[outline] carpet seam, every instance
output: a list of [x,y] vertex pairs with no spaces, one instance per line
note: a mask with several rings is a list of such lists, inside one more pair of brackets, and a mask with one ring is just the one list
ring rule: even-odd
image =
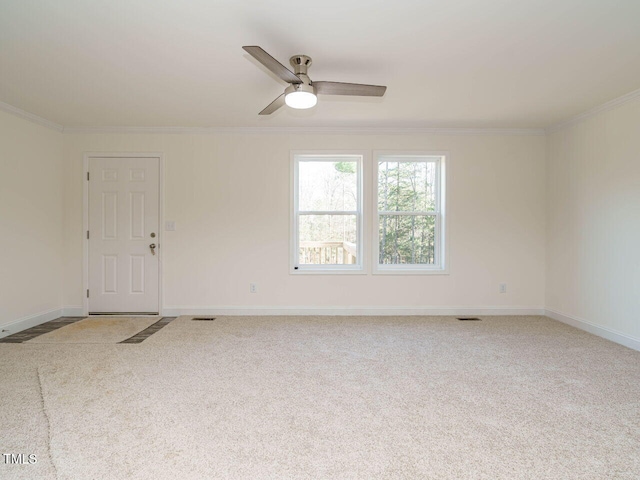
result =
[[40,398],[42,406],[43,413],[45,417],[47,428],[47,451],[51,464],[53,468],[56,480],[60,478],[59,476],[57,467],[54,460],[51,448],[52,437],[51,430],[51,424],[49,415],[47,412],[43,389],[42,382],[40,367],[36,368],[37,374]]

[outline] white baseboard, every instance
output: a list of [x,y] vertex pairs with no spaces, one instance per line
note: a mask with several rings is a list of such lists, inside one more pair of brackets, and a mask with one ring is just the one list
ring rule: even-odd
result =
[[593,334],[614,342],[635,350],[640,351],[640,339],[635,338],[609,328],[600,326],[586,320],[575,317],[559,312],[550,309],[546,309],[545,314],[548,317],[561,322]]
[[[325,307],[305,307],[301,306],[279,307],[258,306],[254,307],[239,306],[183,307],[171,306],[163,309],[162,316],[199,315],[226,315],[231,316],[254,315],[300,315],[304,316],[317,315],[371,315],[375,316],[416,315],[543,315],[635,350],[640,351],[640,340],[609,328],[600,326],[586,320],[571,316],[554,310],[537,307],[404,307],[397,306],[387,307],[345,306]],[[64,316],[83,316],[82,306],[66,306],[62,308],[55,309],[24,317],[1,326],[0,338],[7,336],[58,318]]]
[[7,323],[0,328],[0,338],[13,334],[63,316],[63,308],[58,308],[32,315],[23,317],[17,320]]
[[299,315],[303,316],[316,315],[361,315],[384,316],[407,315],[544,315],[544,308],[540,307],[405,307],[398,306],[380,307],[352,306],[315,307],[296,306],[285,307],[258,306],[253,307],[239,306],[212,306],[204,307],[182,306],[169,306],[162,309],[162,315],[167,316],[194,315],[226,315],[230,316],[253,315]]

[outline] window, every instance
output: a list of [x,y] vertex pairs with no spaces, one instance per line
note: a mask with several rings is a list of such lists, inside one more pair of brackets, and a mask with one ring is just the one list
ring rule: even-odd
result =
[[292,271],[296,273],[314,272],[347,273],[362,273],[362,174],[363,154],[303,154],[293,153],[293,206],[292,229],[293,236],[292,261]]
[[376,273],[443,273],[445,269],[444,254],[444,177],[445,155],[404,155],[382,154],[377,156],[375,177],[377,186],[375,203],[376,215],[376,240],[374,244]]

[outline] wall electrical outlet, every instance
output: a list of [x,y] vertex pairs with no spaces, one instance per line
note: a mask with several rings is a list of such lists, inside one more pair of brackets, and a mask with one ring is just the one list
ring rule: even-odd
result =
[[257,293],[257,285],[254,283],[250,283],[250,293]]
[[165,231],[175,231],[176,229],[176,222],[174,221],[166,221],[165,224]]
[[503,283],[499,285],[499,293],[503,293],[502,294],[507,292],[507,287],[506,283]]

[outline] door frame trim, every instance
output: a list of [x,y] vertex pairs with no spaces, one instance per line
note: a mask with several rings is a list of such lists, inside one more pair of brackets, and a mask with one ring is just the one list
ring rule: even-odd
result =
[[163,293],[164,287],[163,266],[164,218],[164,153],[156,152],[85,152],[83,156],[83,227],[82,231],[83,247],[83,259],[82,264],[83,268],[82,277],[82,311],[84,316],[87,316],[89,311],[89,299],[86,295],[86,292],[89,287],[89,241],[86,237],[86,233],[89,228],[89,183],[87,180],[87,175],[89,171],[89,163],[91,158],[153,158],[158,159],[159,165],[159,187],[158,191],[159,199],[159,215],[158,236],[157,243],[162,247],[158,249],[158,314],[163,315]]

